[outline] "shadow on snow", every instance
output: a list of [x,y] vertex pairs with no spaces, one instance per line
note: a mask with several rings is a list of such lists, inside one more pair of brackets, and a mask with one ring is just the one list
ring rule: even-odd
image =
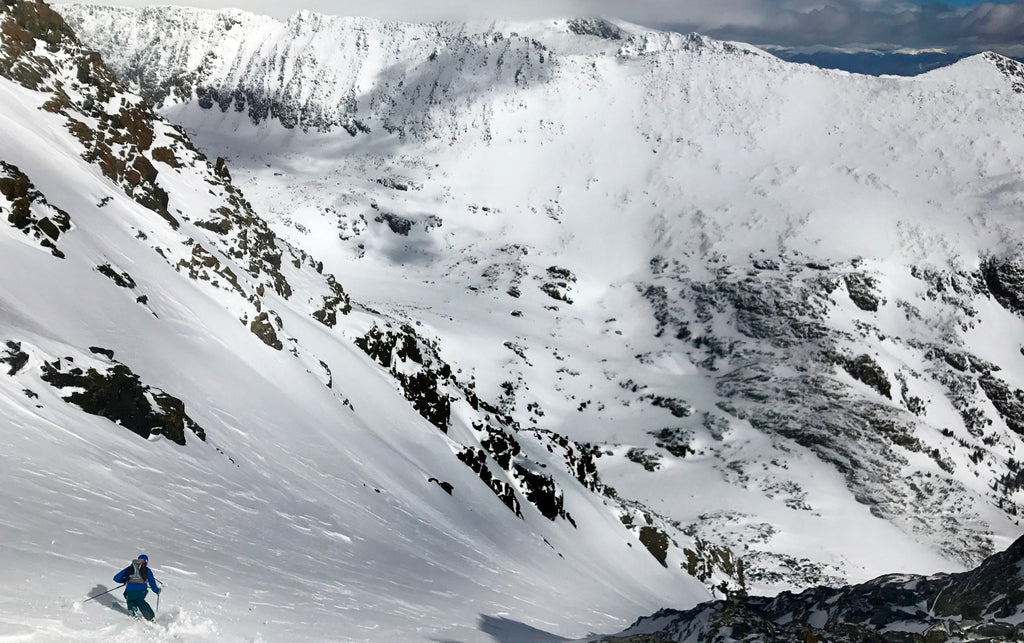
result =
[[[480,631],[492,637],[496,643],[559,643],[571,640],[544,631],[514,620],[498,616],[481,615],[478,626]],[[435,643],[461,643],[453,640],[439,640]]]
[[[127,608],[122,602],[118,600],[113,591],[108,589],[104,584],[97,584],[89,593],[89,597],[94,597],[94,602],[101,604],[111,609],[126,615],[130,614]],[[105,594],[102,593],[110,591]],[[91,598],[86,600],[92,600]]]

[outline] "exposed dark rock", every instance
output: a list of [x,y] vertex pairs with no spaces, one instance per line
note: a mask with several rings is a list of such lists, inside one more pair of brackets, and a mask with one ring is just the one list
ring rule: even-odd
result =
[[[998,488],[1001,492],[1001,498],[1009,499],[1014,494],[1024,488],[1024,463],[1010,457],[1006,465],[1007,471],[998,481]],[[1017,515],[1020,513],[1015,506],[1009,511],[1013,515]]]
[[313,317],[318,321],[328,327],[334,327],[337,322],[337,317],[338,313],[345,315],[352,311],[350,299],[342,287],[336,280],[333,275],[327,275],[327,282],[328,286],[331,290],[331,294],[324,297],[323,304],[321,308],[313,313]]
[[351,118],[340,124],[348,133],[353,137],[360,133],[368,134],[371,133],[370,127],[358,119]]
[[410,220],[391,213],[381,213],[375,217],[375,221],[379,223],[386,223],[393,233],[404,236],[408,236],[414,223]]
[[[511,511],[522,517],[521,505],[514,486],[497,476],[506,475],[517,484],[525,499],[551,520],[561,517],[574,525],[572,517],[564,508],[563,492],[552,476],[537,471],[537,464],[525,456],[516,434],[519,426],[495,406],[477,397],[472,385],[463,384],[456,379],[451,368],[439,355],[435,344],[418,336],[412,326],[404,325],[397,329],[375,327],[355,343],[376,362],[387,369],[396,380],[407,398],[422,417],[444,432],[448,432],[453,401],[461,397],[480,415],[470,424],[479,441],[479,447],[473,444],[464,445],[457,455],[458,459],[471,468]],[[533,430],[533,434],[554,454],[559,453],[566,465],[566,469],[584,485],[593,490],[602,489],[592,451],[551,431]]]
[[515,476],[521,481],[526,490],[525,494],[528,500],[549,520],[554,520],[560,516],[565,517],[563,493],[555,483],[551,476],[530,470],[516,462],[514,466]]
[[487,452],[504,471],[512,470],[512,463],[514,458],[521,453],[521,446],[510,434],[499,428],[489,424],[485,427],[475,423],[474,428],[478,431],[485,431],[487,435],[486,439],[481,440],[481,444]]
[[[92,368],[85,371],[79,368],[65,368],[60,360],[43,364],[42,379],[57,389],[73,388],[78,390],[63,398],[68,402],[75,404],[87,413],[104,417],[145,438],[157,433],[180,445],[186,445],[185,430],[191,430],[200,440],[205,440],[205,430],[197,424],[185,413],[184,404],[181,400],[142,383],[139,377],[123,364],[115,364],[104,373]],[[150,397],[156,402],[155,408],[149,401]]]
[[2,354],[0,354],[0,362],[9,365],[8,376],[15,376],[27,363],[29,359],[29,355],[21,350],[21,342],[9,341],[6,344],[7,350]]
[[652,453],[640,448],[630,448],[626,455],[627,459],[643,466],[646,471],[653,472],[661,468],[660,458],[656,453]]
[[982,264],[981,273],[991,295],[1005,308],[1024,316],[1024,261],[1015,259],[1009,260],[1002,260],[994,258],[990,258]]
[[607,489],[600,479],[595,459],[601,451],[598,446],[578,443],[552,431],[534,429],[532,432],[540,436],[554,448],[560,449],[569,471],[585,488],[602,493]]
[[539,286],[543,292],[553,299],[571,304],[573,303],[570,293],[571,287],[578,279],[570,270],[556,266],[552,266],[547,269],[547,280]]
[[746,592],[746,584],[744,563],[727,548],[715,546],[699,538],[695,538],[695,549],[683,549],[687,559],[685,566],[687,573],[701,581],[706,583],[718,573],[723,573],[729,578],[735,579],[735,584],[731,585],[724,581],[713,590],[720,591],[725,597],[738,596],[744,596]]
[[642,526],[640,530],[639,538],[641,542],[659,562],[663,566],[667,567],[666,560],[669,542],[668,536],[661,530],[651,526]]
[[[25,174],[16,166],[0,161],[0,195],[7,201],[0,200],[0,214],[6,212],[8,223],[36,241],[40,246],[46,248],[57,258],[64,258],[64,253],[58,249],[56,244],[61,234],[71,229],[70,216],[64,211],[50,205]],[[47,214],[39,216],[43,211]]]
[[987,374],[999,371],[1000,367],[969,353],[950,348],[932,347],[926,354],[926,358],[931,360],[942,359],[946,364],[960,372],[966,373]]
[[648,401],[654,406],[669,410],[674,417],[681,418],[688,417],[692,412],[691,406],[682,400],[658,395],[649,394],[641,397]]
[[195,74],[179,74],[160,84],[145,84],[140,88],[143,95],[155,104],[162,104],[170,95],[185,98],[193,91],[199,106],[204,109],[211,109],[215,106],[221,111],[246,112],[252,122],[258,124],[270,119],[278,119],[283,127],[290,129],[299,127],[304,131],[330,131],[333,127],[341,126],[353,136],[359,133],[369,133],[369,128],[359,120],[347,117],[341,122],[303,107],[301,103],[289,97],[269,97],[264,88],[256,89],[241,86],[231,89],[196,84]]
[[161,162],[173,168],[178,168],[182,167],[181,161],[177,157],[172,149],[168,147],[157,147],[152,150],[152,156],[155,161]]
[[252,321],[250,325],[251,332],[267,345],[279,351],[283,349],[283,344],[277,336],[277,331],[282,329],[283,326],[279,316],[271,311],[265,311],[258,314]]
[[[385,367],[401,383],[404,394],[422,416],[443,431],[447,433],[451,410],[451,401],[443,390],[443,382],[451,377],[451,368],[445,363],[436,364],[421,351],[415,332],[410,326],[403,326],[399,331],[385,330],[375,327],[364,336],[356,339],[356,344],[380,365]],[[409,374],[405,365],[419,365],[415,372]]]
[[128,289],[134,289],[137,285],[133,278],[126,272],[118,272],[108,264],[97,266],[96,270],[113,281],[117,286]]
[[384,187],[395,190],[405,192],[415,187],[409,182],[396,179],[392,177],[383,177],[376,179],[376,183]]
[[[208,218],[196,220],[194,224],[216,233],[222,237],[219,243],[229,257],[239,263],[252,278],[263,281],[283,298],[291,298],[292,287],[281,272],[284,250],[266,222],[253,211],[251,205],[228,183],[224,183],[228,205],[210,211]],[[311,259],[304,257],[311,264]]]
[[579,35],[589,35],[609,40],[621,40],[623,36],[621,29],[606,20],[599,18],[584,18],[570,20],[567,25],[570,32]]
[[214,173],[223,180],[230,182],[231,178],[227,163],[223,157],[217,157],[214,167]]
[[32,56],[37,38],[45,44],[48,50],[55,51],[62,45],[77,45],[78,41],[63,19],[47,5],[42,2],[4,0],[0,6],[6,15],[0,24],[0,74],[30,89],[38,89],[51,72],[46,64]]
[[853,358],[839,356],[835,358],[837,363],[855,379],[867,385],[887,398],[892,399],[891,388],[891,383],[885,371],[869,355],[863,354]]
[[476,473],[480,478],[511,511],[522,519],[522,514],[519,502],[511,485],[494,477],[487,465],[487,456],[483,450],[466,447],[457,454],[458,459]]
[[453,495],[454,488],[452,484],[448,482],[438,480],[437,478],[431,477],[428,481],[436,484],[449,495]]
[[91,353],[98,355],[103,355],[109,360],[114,360],[114,351],[110,349],[106,349],[99,347],[90,347],[89,349]]
[[231,289],[241,295],[245,294],[234,272],[200,244],[193,244],[191,259],[181,259],[176,267],[180,270],[184,270],[192,280],[208,282],[215,286],[221,287],[219,277],[225,281]]
[[844,280],[851,300],[863,311],[876,312],[882,299],[876,291],[877,281],[869,276],[857,273],[844,275]]
[[984,52],[984,57],[995,65],[1008,79],[1014,92],[1024,94],[1024,64],[1016,60],[991,52]]
[[665,428],[656,432],[650,432],[648,433],[657,439],[656,445],[666,450],[674,456],[682,458],[695,453],[690,444],[693,435],[689,432],[681,429],[673,428]]

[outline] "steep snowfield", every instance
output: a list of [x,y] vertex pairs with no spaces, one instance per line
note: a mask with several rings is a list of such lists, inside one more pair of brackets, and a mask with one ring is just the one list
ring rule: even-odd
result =
[[[613,628],[668,601],[687,606],[709,595],[700,582],[662,566],[622,526],[613,504],[554,471],[576,525],[547,519],[525,500],[518,518],[455,455],[459,445],[415,412],[391,378],[352,342],[381,317],[356,310],[333,329],[312,319],[310,304],[325,293],[324,278],[285,245],[282,273],[293,291],[288,299],[263,286],[270,273],[250,274],[246,256],[224,246],[232,236],[200,225],[207,211],[231,208],[230,191],[210,166],[172,140],[176,130],[134,105],[138,99],[115,88],[90,87],[77,48],[55,28],[22,52],[5,40],[2,70],[21,81],[0,78],[0,211],[9,225],[0,226],[0,402],[4,448],[0,454],[0,639],[14,641],[91,640],[492,640],[487,631],[526,632],[533,627],[571,637]],[[206,438],[186,429],[182,446],[154,433],[148,440],[67,400],[92,388],[59,386],[52,373],[103,372],[123,364],[146,386],[147,405],[172,395]],[[170,219],[127,196],[137,179],[113,180],[92,160],[69,119],[77,119],[115,138],[122,135],[106,123],[131,118],[136,132],[153,132],[151,148],[116,147],[104,163],[122,153],[157,158],[160,146],[171,145],[178,167],[160,161],[156,182],[167,194]],[[165,586],[156,626],[129,621],[118,591],[88,603],[84,599],[114,586],[111,576],[142,551]],[[252,317],[254,309],[273,307],[283,320],[289,350],[275,351],[238,320]],[[30,233],[60,219],[61,210],[71,222],[48,246]],[[36,11],[27,3],[0,11],[0,21],[16,34],[11,11]],[[24,69],[44,69],[37,91],[24,86],[39,78]],[[41,108],[60,93],[67,97],[60,108]],[[102,412],[117,412],[127,393]],[[455,418],[451,434],[468,431]],[[431,476],[453,487],[449,495]]]

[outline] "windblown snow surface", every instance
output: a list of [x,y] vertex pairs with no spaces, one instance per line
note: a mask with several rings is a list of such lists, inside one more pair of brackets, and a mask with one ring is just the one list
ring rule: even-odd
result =
[[[0,382],[5,412],[0,531],[0,640],[152,638],[172,640],[544,641],[614,630],[661,607],[689,608],[713,594],[686,572],[685,548],[726,547],[747,562],[747,589],[762,594],[819,582],[858,582],[889,572],[960,571],[1016,538],[1023,496],[1004,482],[1024,443],[977,385],[956,396],[951,383],[980,376],[940,371],[934,349],[973,356],[1011,390],[1024,388],[1024,320],[970,280],[989,257],[1013,258],[1021,251],[1024,100],[998,58],[980,56],[914,79],[864,77],[787,64],[749,47],[602,21],[480,25],[403,25],[302,13],[285,23],[237,12],[65,6],[58,9],[121,77],[185,130],[210,158],[225,157],[234,181],[276,234],[322,262],[352,296],[354,310],[327,329],[296,304],[320,297],[322,277],[283,262],[296,295],[268,298],[281,319],[286,350],[274,351],[238,323],[248,303],[182,274],[152,248],[180,248],[182,235],[216,246],[215,235],[187,219],[218,206],[200,171],[161,169],[159,180],[184,222],[176,232],[106,181],[35,93],[0,79],[0,151],[73,220],[58,261],[15,230],[4,230],[0,339],[20,342],[29,364]],[[547,519],[525,500],[520,519],[454,454],[473,420],[465,407],[455,408],[449,435],[427,422],[354,340],[387,318],[410,323],[477,392],[528,431],[550,431],[596,448],[599,475],[616,497],[594,493],[557,468],[541,439],[520,438],[560,485],[573,521]],[[180,398],[207,436],[182,448],[161,437],[147,440],[68,404],[37,376],[43,361],[72,357],[83,369],[105,358],[88,347],[106,348],[150,385]],[[156,626],[126,622],[115,596],[87,603],[132,556],[145,551],[166,588]],[[626,519],[626,504],[673,541],[663,566],[640,540],[645,519]],[[124,289],[94,268],[109,263],[131,274],[136,287]],[[866,354],[882,373],[838,367]],[[864,416],[897,418],[882,436]],[[853,300],[864,282],[877,308]],[[821,365],[822,351],[850,360]]]

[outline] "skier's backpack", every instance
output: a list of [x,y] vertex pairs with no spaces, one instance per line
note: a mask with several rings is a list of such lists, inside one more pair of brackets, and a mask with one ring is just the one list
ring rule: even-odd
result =
[[132,561],[130,573],[126,581],[129,584],[146,584],[149,576],[148,568],[141,559],[136,559]]

